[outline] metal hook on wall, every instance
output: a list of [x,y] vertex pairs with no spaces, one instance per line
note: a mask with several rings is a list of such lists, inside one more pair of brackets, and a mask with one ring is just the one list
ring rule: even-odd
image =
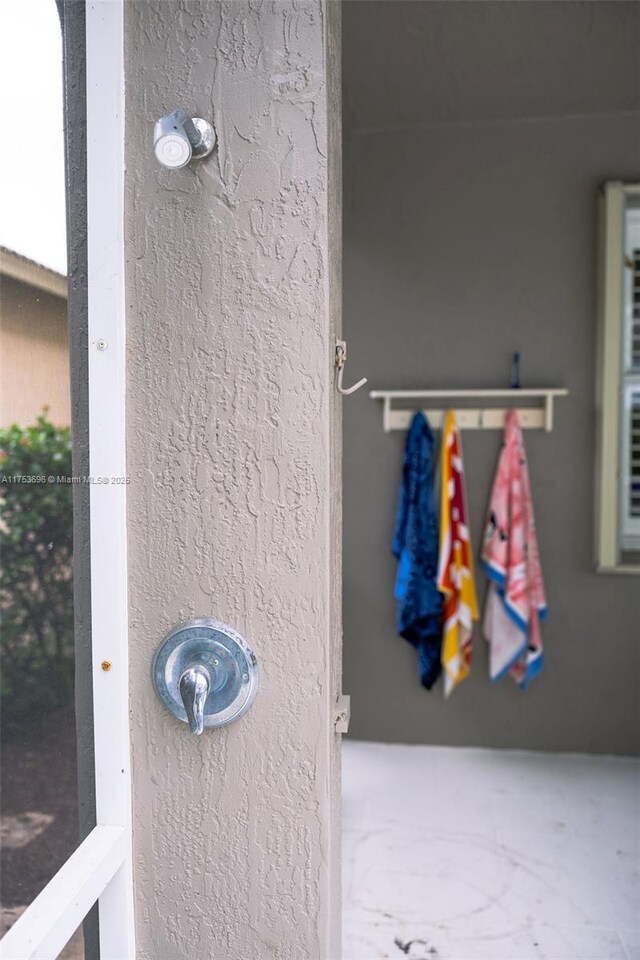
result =
[[366,376],[349,388],[344,388],[342,384],[343,373],[347,355],[347,343],[343,340],[336,340],[335,357],[335,364],[337,372],[337,389],[343,395],[348,395],[352,394],[358,390],[368,382]]

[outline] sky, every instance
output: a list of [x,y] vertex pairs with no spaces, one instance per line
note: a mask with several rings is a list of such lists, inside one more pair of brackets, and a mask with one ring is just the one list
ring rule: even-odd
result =
[[0,152],[0,245],[66,275],[66,251],[62,72],[62,42],[55,0],[0,0],[0,104],[3,121],[2,148]]

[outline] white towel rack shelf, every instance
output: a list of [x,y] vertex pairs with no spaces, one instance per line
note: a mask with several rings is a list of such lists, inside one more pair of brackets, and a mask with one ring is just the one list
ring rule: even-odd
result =
[[[428,401],[465,399],[483,401],[473,408],[464,407],[458,408],[451,404],[446,408],[422,407],[433,429],[442,427],[447,410],[454,408],[460,429],[498,429],[503,427],[507,411],[514,408],[513,402],[508,405],[498,406],[484,402],[490,400],[502,401],[539,400],[538,405],[516,407],[522,429],[543,429],[549,432],[553,429],[554,399],[569,395],[568,388],[509,388],[502,389],[371,390],[369,396],[383,401],[383,427],[385,432],[408,429],[414,414],[419,407],[415,402],[423,399]],[[394,401],[413,401],[409,406],[394,406]]]

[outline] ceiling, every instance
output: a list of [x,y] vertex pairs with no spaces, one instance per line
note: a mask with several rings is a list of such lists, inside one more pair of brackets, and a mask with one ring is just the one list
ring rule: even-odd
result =
[[381,129],[417,125],[634,111],[640,110],[640,2],[620,0],[533,0],[343,0],[343,58],[344,118],[347,129]]

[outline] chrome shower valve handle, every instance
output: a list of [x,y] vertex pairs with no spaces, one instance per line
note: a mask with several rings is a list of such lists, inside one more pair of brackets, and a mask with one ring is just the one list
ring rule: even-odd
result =
[[222,622],[207,618],[199,618],[182,623],[168,634],[156,653],[153,663],[152,678],[156,693],[163,704],[176,718],[187,723],[193,734],[200,735],[205,728],[227,725],[240,717],[249,709],[255,698],[259,682],[258,664],[250,644],[232,628]]
[[187,669],[181,676],[179,682],[179,690],[191,732],[197,735],[202,734],[204,727],[204,707],[211,685],[211,678],[206,668],[196,665]]

